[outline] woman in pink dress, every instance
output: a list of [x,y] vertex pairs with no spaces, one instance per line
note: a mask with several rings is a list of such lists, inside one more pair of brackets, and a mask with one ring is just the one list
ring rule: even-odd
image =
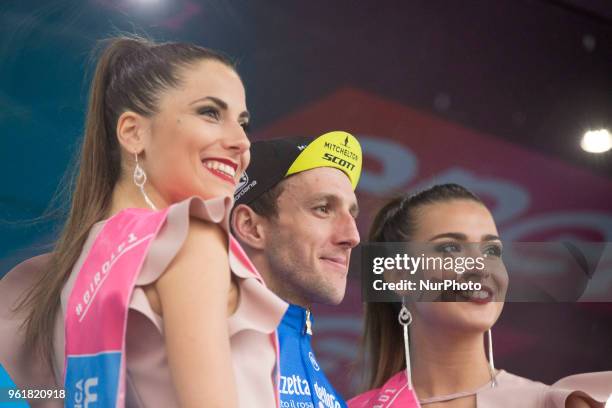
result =
[[19,388],[41,388],[54,382],[65,389],[66,405],[98,402],[96,406],[276,407],[277,347],[275,329],[287,305],[268,290],[228,230],[228,218],[235,186],[248,164],[250,143],[245,132],[249,121],[244,87],[231,62],[219,53],[191,44],[159,43],[124,37],[110,40],[100,55],[92,83],[78,172],[70,212],[53,253],[29,260],[15,268],[0,283],[0,359]]
[[[370,242],[407,242],[435,249],[442,258],[469,253],[485,257],[488,267],[478,271],[471,270],[462,274],[460,278],[479,282],[487,289],[456,292],[462,301],[438,302],[407,301],[405,305],[390,303],[367,303],[366,308],[364,340],[366,382],[368,391],[350,400],[347,405],[352,408],[368,407],[487,408],[603,407],[603,402],[612,391],[612,372],[584,375],[567,379],[552,387],[496,369],[493,363],[491,328],[500,316],[508,282],[507,274],[502,261],[502,244],[492,215],[480,199],[463,187],[453,184],[435,186],[413,196],[394,199],[384,206],[375,217],[370,236]],[[483,347],[485,338],[489,347]]]

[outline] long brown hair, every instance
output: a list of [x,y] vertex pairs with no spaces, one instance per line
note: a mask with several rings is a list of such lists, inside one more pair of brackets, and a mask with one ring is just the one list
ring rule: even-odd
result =
[[53,366],[53,338],[55,318],[60,306],[60,293],[81,252],[93,224],[107,217],[110,207],[113,190],[122,175],[121,150],[116,133],[116,126],[119,116],[127,110],[149,117],[156,112],[159,96],[162,91],[180,86],[181,81],[179,70],[204,59],[216,60],[234,69],[229,59],[214,51],[191,44],[179,43],[157,43],[137,37],[115,37],[102,42],[102,48],[90,86],[88,106],[76,180],[67,219],[56,243],[49,264],[42,271],[36,282],[18,305],[18,310],[27,310],[28,314],[24,322],[26,346],[38,353]]
[[[365,310],[364,331],[362,345],[362,358],[364,362],[364,389],[368,390],[381,387],[392,375],[405,368],[406,364],[404,353],[400,352],[404,347],[397,316],[400,310],[399,305],[392,303],[366,303]],[[417,225],[417,218],[416,209],[426,205],[458,199],[465,199],[482,203],[481,199],[465,188],[456,184],[444,184],[435,186],[411,196],[402,196],[392,199],[379,210],[371,226],[369,237],[369,242],[406,242],[411,240]]]

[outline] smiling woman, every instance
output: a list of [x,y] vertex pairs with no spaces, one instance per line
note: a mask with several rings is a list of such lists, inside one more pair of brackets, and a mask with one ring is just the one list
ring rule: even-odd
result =
[[[552,387],[499,370],[494,366],[491,329],[498,319],[503,309],[505,297],[509,279],[502,261],[502,246],[494,219],[482,201],[464,187],[454,184],[435,186],[411,196],[399,197],[390,201],[378,212],[371,229],[370,242],[409,242],[409,247],[433,247],[442,254],[470,252],[475,256],[487,257],[486,268],[468,268],[460,274],[464,284],[474,283],[474,287],[440,288],[442,295],[420,301],[407,301],[403,304],[385,303],[367,303],[366,308],[364,340],[364,356],[367,391],[348,402],[350,408],[382,407],[487,408],[523,407],[528,408],[561,407],[603,407],[601,390],[610,389],[612,372],[594,373]],[[451,299],[444,299],[449,288]],[[451,268],[450,276],[457,272]],[[482,291],[475,285],[482,284]],[[599,402],[586,393],[590,392]],[[454,285],[456,280],[447,281]]]
[[[275,380],[277,350],[275,329],[287,305],[268,290],[237,242],[228,233],[228,218],[235,186],[249,163],[249,141],[245,132],[249,120],[243,83],[228,59],[215,52],[192,44],[174,43],[159,44],[136,38],[115,38],[108,41],[100,57],[91,86],[84,138],[70,214],[53,252],[25,262],[9,273],[0,283],[0,329],[3,339],[13,339],[0,346],[0,359],[19,387],[31,386],[35,372],[53,374],[54,379],[36,379],[65,385],[67,406],[82,400],[108,406],[269,407],[278,405]],[[23,320],[25,336],[17,335]]]

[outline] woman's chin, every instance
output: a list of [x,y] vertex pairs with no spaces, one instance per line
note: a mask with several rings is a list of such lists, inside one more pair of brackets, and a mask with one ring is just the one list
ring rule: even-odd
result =
[[447,328],[452,331],[458,331],[468,333],[482,333],[486,331],[494,325],[500,315],[501,309],[500,304],[491,302],[485,305],[472,304],[471,302],[435,302],[419,304],[418,318],[426,325],[430,324],[442,328]]
[[234,187],[227,185],[229,186],[208,186],[208,188],[202,188],[197,191],[193,194],[203,199],[204,200],[208,200],[216,198],[225,197],[233,197],[234,191]]
[[482,332],[486,331],[492,327],[498,319],[499,315],[498,307],[494,304],[482,305],[473,305],[466,301],[463,305],[468,310],[463,310],[457,318],[457,322],[470,331],[475,331]]

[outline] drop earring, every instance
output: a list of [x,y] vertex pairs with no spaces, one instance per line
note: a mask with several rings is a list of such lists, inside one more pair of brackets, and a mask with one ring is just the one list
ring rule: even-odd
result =
[[138,158],[138,153],[134,152],[135,160],[135,166],[133,176],[133,181],[135,185],[139,188],[146,202],[150,208],[156,211],[157,209],[156,207],[148,196],[144,188],[147,181],[147,177],[145,172],[143,168],[139,165]]
[[412,384],[411,371],[410,347],[409,340],[409,327],[412,321],[412,317],[411,313],[406,306],[403,298],[402,300],[402,306],[398,316],[399,323],[403,326],[403,330],[404,348],[406,364],[406,372],[407,382],[409,389],[413,388]]
[[492,388],[497,386],[496,374],[495,369],[493,355],[493,354],[492,332],[490,328],[487,332],[487,339],[488,347],[487,345],[488,353],[489,367],[491,378],[491,386]]

